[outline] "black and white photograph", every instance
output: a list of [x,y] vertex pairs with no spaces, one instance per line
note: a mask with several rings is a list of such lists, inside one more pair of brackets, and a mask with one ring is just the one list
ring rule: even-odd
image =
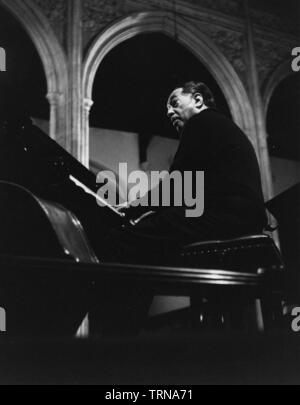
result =
[[101,400],[125,400],[133,403],[148,400],[194,400],[199,398],[199,387],[209,385],[229,386],[300,385],[300,1],[293,0],[0,0],[0,385],[98,386]]

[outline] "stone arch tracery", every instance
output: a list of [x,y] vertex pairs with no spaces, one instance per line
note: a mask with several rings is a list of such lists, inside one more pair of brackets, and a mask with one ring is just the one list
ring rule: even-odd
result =
[[268,79],[263,88],[263,99],[265,115],[267,115],[268,110],[271,98],[275,90],[281,82],[289,76],[293,74],[295,74],[292,70],[290,61],[285,61],[277,67]]
[[[97,70],[105,56],[115,47],[121,43],[139,34],[150,33],[163,33],[176,40],[182,45],[191,51],[210,71],[213,75],[222,91],[228,103],[233,117],[235,121],[247,134],[257,149],[254,114],[246,91],[238,75],[230,63],[226,58],[219,50],[214,43],[195,26],[189,24],[182,18],[178,16],[175,28],[173,13],[156,11],[152,12],[138,13],[122,19],[114,23],[98,36],[88,51],[85,59],[83,71],[83,87],[84,103],[83,130],[84,136],[88,141],[89,133],[89,112],[93,103],[92,98],[92,93],[93,85]],[[86,150],[85,160],[88,160],[88,150]]]

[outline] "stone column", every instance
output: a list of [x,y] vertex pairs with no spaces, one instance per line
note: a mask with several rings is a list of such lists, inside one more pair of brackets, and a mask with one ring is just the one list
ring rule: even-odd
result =
[[82,156],[82,161],[85,162],[86,166],[88,167],[89,161],[89,123],[90,112],[91,108],[94,103],[91,99],[87,98],[86,97],[83,101],[82,125],[82,138],[84,141],[85,146],[84,149],[84,153]]
[[[274,195],[273,186],[272,173],[268,148],[267,139],[266,121],[259,80],[256,57],[253,31],[253,27],[251,22],[251,18],[248,0],[244,0],[244,4],[247,26],[247,49],[249,69],[248,72],[249,90],[254,113],[255,119],[256,132],[262,178],[265,201],[272,199]],[[269,224],[274,227],[276,227],[277,223],[271,214],[269,214]],[[280,245],[278,232],[274,232],[272,235],[279,248]]]
[[50,137],[60,144],[63,147],[68,150],[70,150],[70,146],[68,143],[68,139],[66,136],[66,116],[65,118],[66,112],[66,107],[64,94],[59,92],[51,92],[47,94],[47,98],[49,102],[50,106],[50,124],[49,133]]
[[82,126],[82,0],[68,0],[68,41],[67,45],[68,51],[69,90],[68,93],[68,111],[69,131],[67,138],[70,139],[70,150],[74,157],[75,157],[85,165],[88,166],[88,153],[86,150],[87,146],[81,130]]
[[273,196],[273,185],[271,168],[267,142],[267,138],[266,123],[260,87],[259,80],[255,50],[253,30],[248,2],[248,0],[244,0],[244,5],[246,17],[247,33],[246,34],[247,41],[248,71],[248,78],[249,90],[255,118],[257,141],[260,161],[265,199],[270,200]]

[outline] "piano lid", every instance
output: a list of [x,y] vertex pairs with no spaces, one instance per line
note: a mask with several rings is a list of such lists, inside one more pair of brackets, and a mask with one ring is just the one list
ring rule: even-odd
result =
[[42,184],[53,181],[56,182],[60,179],[67,179],[70,173],[71,174],[94,191],[96,191],[96,176],[55,141],[52,139],[39,128],[33,124],[31,119],[22,117],[14,120],[3,121],[0,127],[0,142],[1,146],[0,157],[0,180],[8,180],[26,186],[32,181],[36,184]]

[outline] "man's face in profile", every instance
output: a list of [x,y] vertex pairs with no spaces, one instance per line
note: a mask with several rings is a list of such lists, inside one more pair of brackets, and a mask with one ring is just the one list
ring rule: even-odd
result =
[[167,107],[167,114],[178,133],[182,131],[187,121],[197,112],[196,107],[196,100],[192,94],[183,92],[183,88],[178,88],[173,91],[168,100]]

